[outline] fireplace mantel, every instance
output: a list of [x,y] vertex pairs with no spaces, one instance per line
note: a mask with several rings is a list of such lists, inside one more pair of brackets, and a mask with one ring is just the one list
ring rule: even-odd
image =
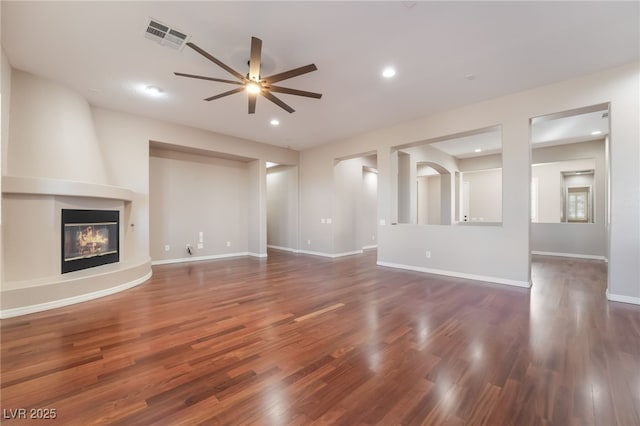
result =
[[[46,178],[11,176],[2,176],[3,238],[12,244],[5,244],[2,254],[3,280],[0,286],[0,318],[6,318],[60,307],[93,299],[122,291],[145,282],[151,275],[151,263],[147,253],[143,253],[146,236],[144,226],[139,233],[133,225],[138,213],[135,203],[141,195],[122,187]],[[119,262],[61,274],[62,213],[63,209],[119,211],[120,219],[119,239],[120,243]]]
[[22,194],[50,196],[69,196],[121,200],[127,202],[131,202],[134,194],[131,190],[125,188],[113,186],[46,178],[25,177],[15,176],[2,176],[2,194]]

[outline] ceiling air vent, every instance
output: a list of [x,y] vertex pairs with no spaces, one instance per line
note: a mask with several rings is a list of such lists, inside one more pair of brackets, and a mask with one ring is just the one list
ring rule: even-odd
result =
[[147,24],[145,32],[145,37],[162,45],[170,47],[177,50],[181,50],[184,46],[189,37],[189,36],[158,21],[150,18]]

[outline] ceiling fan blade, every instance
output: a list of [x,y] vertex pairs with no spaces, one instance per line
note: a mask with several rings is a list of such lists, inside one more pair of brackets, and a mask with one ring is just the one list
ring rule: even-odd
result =
[[289,113],[293,113],[295,110],[282,101],[274,95],[268,91],[267,92],[266,90],[261,92],[262,95],[277,105],[284,109]]
[[249,68],[249,79],[256,81],[258,81],[259,77],[261,61],[261,53],[262,41],[256,37],[252,37],[251,42],[251,48]]
[[203,99],[206,101],[210,101],[224,97],[233,94],[246,90],[245,89],[244,87],[240,87],[235,89],[207,98]]
[[256,106],[257,94],[255,94],[249,93],[248,97],[249,101],[248,113],[250,114],[254,114],[255,112]]
[[267,86],[267,89],[276,92],[294,95],[309,97],[319,99],[322,97],[322,94],[311,92],[276,86],[270,85],[272,86]]
[[177,76],[192,78],[219,82],[240,85],[244,84],[242,82],[229,80],[210,77],[195,75],[183,73],[175,72],[173,73]]
[[298,76],[304,74],[317,70],[316,64],[310,64],[305,66],[304,66],[287,71],[270,76],[263,78],[262,80],[268,83],[272,83],[280,81]]
[[210,60],[228,72],[233,75],[241,81],[243,82],[247,79],[245,77],[225,64],[202,49],[193,43],[188,41],[187,45],[194,50],[199,53],[206,58]]

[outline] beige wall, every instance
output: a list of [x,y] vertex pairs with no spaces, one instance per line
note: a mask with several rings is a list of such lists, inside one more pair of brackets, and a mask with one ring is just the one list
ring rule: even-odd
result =
[[[150,253],[153,261],[162,261],[188,258],[207,257],[248,252],[248,212],[250,184],[249,180],[248,163],[180,152],[152,149],[150,153],[150,186],[149,193],[150,213]],[[186,245],[192,246],[192,255],[187,254]],[[204,234],[200,244],[200,232]],[[169,250],[165,250],[165,246],[169,246]]]
[[[612,173],[611,256],[609,266],[609,293],[623,297],[640,298],[640,215],[639,133],[638,118],[640,114],[638,94],[640,89],[639,63],[625,66],[463,107],[338,141],[301,152],[301,238],[322,233],[320,226],[313,217],[336,201],[331,195],[331,171],[335,158],[342,158],[376,149],[378,154],[379,185],[378,190],[378,219],[386,225],[379,226],[378,260],[382,264],[467,276],[518,285],[526,285],[530,278],[530,165],[529,122],[531,118],[551,113],[611,102],[611,153]],[[397,205],[397,173],[392,148],[495,125],[502,125],[503,145],[502,159],[503,175],[503,193],[502,226],[483,227],[479,226],[423,227],[415,225],[390,225]],[[331,239],[327,237],[320,240],[324,250],[332,250]],[[432,258],[426,258],[424,250],[431,250]]]
[[267,245],[295,251],[298,249],[298,171],[296,166],[278,166],[267,169]]
[[[532,164],[549,164],[532,167],[533,177],[539,173],[538,169],[542,168],[553,169],[552,174],[555,178],[547,181],[548,189],[540,188],[541,197],[545,191],[549,196],[548,209],[543,209],[544,200],[540,200],[541,207],[539,223],[532,223],[531,234],[531,250],[537,252],[604,259],[608,257],[607,242],[607,234],[609,226],[607,208],[608,191],[607,176],[608,167],[605,152],[605,141],[592,141],[532,149]],[[595,223],[584,224],[572,223],[559,223],[559,217],[561,209],[561,188],[560,172],[569,169],[577,170],[590,169],[595,169],[595,182],[593,190]],[[539,181],[539,185],[545,185],[544,181]],[[544,210],[550,211],[548,215]]]
[[362,195],[360,212],[359,216],[359,220],[361,232],[361,241],[363,248],[377,246],[377,197],[378,173],[363,169],[362,182]]
[[[11,67],[3,50],[0,50],[0,141],[0,176],[4,176],[6,173],[7,152],[8,144],[9,116],[11,92]],[[1,259],[3,258],[3,233],[2,200],[0,196],[0,283],[4,281],[4,265]]]
[[369,186],[364,186],[364,174],[363,167],[375,167],[375,159],[367,156],[360,156],[343,160],[336,163],[333,168],[333,191],[338,202],[334,205],[333,215],[326,217],[331,219],[331,223],[323,223],[320,217],[320,226],[325,228],[329,233],[333,232],[333,250],[324,253],[335,255],[360,251],[366,245],[372,245],[370,237],[376,235],[371,233],[371,224],[375,223],[377,215],[376,210],[377,204],[371,205],[372,198],[375,199],[377,188],[377,177],[374,189],[369,181]]
[[440,225],[441,201],[441,175],[437,174],[438,175],[420,176],[417,179],[418,203],[418,224]]
[[496,223],[502,221],[502,169],[487,170],[468,172],[463,172],[463,182],[468,182],[469,186],[469,222],[492,222]]
[[[320,218],[329,218],[342,211],[334,177],[335,160],[377,151],[378,185],[378,229],[378,260],[382,264],[477,278],[518,285],[527,285],[530,274],[529,192],[530,174],[529,120],[533,117],[607,102],[611,103],[611,221],[609,267],[609,292],[615,300],[640,300],[640,170],[640,129],[638,125],[640,81],[639,63],[629,65],[436,114],[303,151],[299,156],[300,184],[300,247],[320,252],[335,253],[359,249],[360,239],[352,237],[346,221],[333,230],[321,224]],[[128,261],[144,262],[149,256],[149,141],[155,141],[184,149],[244,157],[249,160],[249,192],[248,250],[261,255],[266,245],[266,172],[263,161],[294,165],[299,163],[297,152],[169,123],[87,106],[80,97],[57,85],[14,70],[11,89],[11,109],[6,163],[8,173],[33,175],[46,179],[76,180],[87,183],[112,185],[134,191],[124,208],[128,226],[123,242]],[[503,223],[496,227],[390,225],[397,206],[392,148],[486,127],[503,124]],[[40,288],[38,296],[63,297],[87,291],[74,285],[56,283],[55,287]],[[27,305],[37,299],[29,288],[20,289],[16,281],[11,283],[13,305]],[[3,263],[14,254],[5,253],[14,243],[3,233]],[[83,142],[69,140],[68,134],[83,138]],[[107,287],[116,283],[95,279]],[[46,115],[53,111],[57,120],[50,120]],[[432,257],[425,258],[425,250],[431,251]],[[146,273],[136,269],[139,278]]]
[[[59,255],[59,245],[34,260],[35,264],[42,264],[44,269],[34,268],[23,275],[11,272],[11,278],[2,282],[2,309],[23,312],[37,301],[48,306],[70,300],[79,301],[88,293],[104,294],[114,288],[122,288],[123,280],[138,281],[150,273],[149,218],[149,147],[152,140],[155,145],[198,154],[204,153],[221,157],[241,157],[249,164],[250,192],[246,193],[248,218],[244,223],[247,243],[247,250],[262,256],[266,251],[266,178],[265,161],[296,165],[298,161],[298,152],[165,122],[89,106],[81,96],[57,84],[21,71],[13,70],[11,86],[11,111],[6,148],[7,154],[5,176],[36,176],[43,187],[93,188],[109,197],[114,193],[131,193],[123,203],[122,212],[125,220],[121,248],[125,255],[117,267],[106,265],[90,272],[78,271],[62,276],[51,269]],[[25,220],[39,220],[46,216],[47,222],[56,218],[44,210],[35,215],[19,215],[12,212],[28,209],[29,203],[20,199],[37,197],[37,204],[46,204],[48,195],[17,196],[3,193],[3,201],[11,198],[12,223],[2,222],[4,232],[10,226],[40,229],[42,224],[16,222],[18,215]],[[17,235],[8,236],[3,233],[2,269],[16,257]],[[86,204],[87,197],[74,197],[72,204],[79,209]],[[78,285],[76,278],[92,285]]]
[[49,178],[109,185],[111,180],[107,176],[104,159],[95,131],[88,102],[78,94],[58,84],[21,71],[14,71],[12,75],[12,85],[10,135],[7,156],[7,175]]
[[[567,171],[592,170],[596,169],[596,163],[595,159],[587,159],[583,160],[571,160],[540,164],[532,166],[532,178],[538,179],[538,223],[560,223],[562,218],[563,204],[563,177],[562,172]],[[594,195],[598,205],[604,207],[604,191],[596,191],[594,187]],[[603,171],[598,172],[598,178],[604,179],[604,176],[599,176]],[[604,222],[604,217],[600,217],[599,220]],[[601,189],[605,189],[603,184]]]

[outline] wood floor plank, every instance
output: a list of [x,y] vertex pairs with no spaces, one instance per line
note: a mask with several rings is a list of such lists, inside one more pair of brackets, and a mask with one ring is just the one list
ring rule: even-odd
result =
[[[524,425],[640,425],[640,307],[605,301],[606,264],[596,261],[533,257],[531,290],[378,267],[374,251],[337,260],[271,250],[267,259],[241,258],[154,267],[152,280],[133,289],[82,304],[1,321],[1,401],[4,424],[110,424],[133,425],[260,424],[283,425],[331,424]],[[20,419],[10,417],[19,408],[55,408],[57,420]]]

